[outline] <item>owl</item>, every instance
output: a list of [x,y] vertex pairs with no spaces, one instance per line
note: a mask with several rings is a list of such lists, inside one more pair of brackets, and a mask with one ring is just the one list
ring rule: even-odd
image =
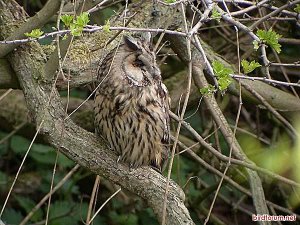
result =
[[170,137],[169,118],[169,98],[167,90],[162,81],[160,70],[156,63],[155,53],[150,49],[150,37],[141,37],[123,36],[122,43],[108,54],[102,62],[98,71],[98,79],[99,84],[95,95],[94,104],[96,133],[108,141],[110,148],[114,150],[118,155],[120,160],[129,165],[130,168],[136,168],[142,166],[149,166],[161,172],[166,164],[169,154]]

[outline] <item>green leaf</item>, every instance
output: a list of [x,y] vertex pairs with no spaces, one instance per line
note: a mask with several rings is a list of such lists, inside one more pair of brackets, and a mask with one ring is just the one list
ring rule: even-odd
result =
[[281,51],[281,46],[278,42],[278,40],[281,36],[271,29],[270,29],[267,31],[259,29],[257,32],[257,35],[261,40],[262,41],[271,47],[278,53],[282,52]]
[[165,3],[175,3],[177,1],[175,0],[165,0]]
[[75,206],[73,202],[67,201],[55,201],[55,202],[51,204],[50,209],[49,221],[51,221],[50,225],[62,225],[60,224],[69,225],[73,225],[78,223],[76,222],[80,221],[76,219],[75,216],[78,212],[75,211],[79,208],[80,208],[80,206],[76,207]]
[[70,213],[71,209],[74,204],[73,202],[63,201],[55,201],[52,205],[51,203],[50,218],[54,218],[66,215],[66,216]]
[[82,12],[74,21],[74,17],[69,15],[63,15],[65,16],[62,20],[65,24],[65,25],[69,27],[73,36],[81,36],[83,31],[83,28],[87,25],[90,20],[89,17],[89,13],[85,12]]
[[37,38],[43,35],[45,33],[39,29],[35,29],[33,30],[29,33],[25,33],[25,36],[33,38]]
[[222,77],[218,79],[219,90],[220,89],[222,91],[226,90],[231,83],[232,81],[233,80],[229,77]]
[[200,89],[200,93],[203,95],[210,95],[214,93],[215,89],[213,85],[209,84],[208,87],[205,87]]
[[295,12],[300,13],[300,4],[296,4],[296,7],[294,9]]
[[262,66],[257,62],[254,60],[249,63],[247,60],[243,59],[241,62],[241,64],[243,68],[245,74],[247,74],[251,72],[257,68]]
[[61,16],[61,21],[63,22],[66,27],[70,27],[71,23],[75,22],[74,21],[74,17],[75,16],[66,14]]
[[[55,163],[56,155],[57,153],[53,147],[47,145],[37,144],[33,144],[32,149],[30,155],[30,157],[34,159],[36,162],[47,165],[53,165],[54,161]],[[67,168],[73,166],[74,166],[74,162],[62,154],[59,153],[58,161],[58,165],[62,167]]]
[[75,24],[72,23],[70,26],[71,34],[74,36],[81,36],[83,29],[83,27],[80,27]]
[[[78,203],[73,202],[69,200],[67,201],[60,201],[58,200],[52,203],[50,207],[50,213],[49,217],[50,217],[49,221],[50,221],[49,225],[68,225],[83,224],[81,223],[84,217],[85,219],[87,214],[88,208],[88,204],[82,202]],[[93,222],[93,224],[106,224],[100,220],[98,215]]]
[[41,144],[33,144],[32,148],[32,152],[43,153],[43,154],[51,152],[51,153],[54,152],[54,148],[50,146]]
[[138,219],[136,215],[131,213],[125,214],[118,214],[114,211],[113,211],[109,213],[109,218],[110,216],[111,220],[117,224],[124,225],[137,225],[138,223]]
[[51,165],[53,165],[55,161],[55,157],[57,157],[53,154],[44,154],[33,152],[31,152],[30,157],[35,161],[40,164]]
[[[28,213],[33,209],[36,204],[34,201],[27,197],[19,196],[17,196],[15,197],[21,207]],[[35,222],[42,220],[43,216],[43,213],[41,209],[38,209],[33,215],[31,218],[32,221]]]
[[233,70],[224,66],[221,62],[217,61],[213,61],[212,65],[213,67],[213,69],[217,77],[226,77],[233,73]]
[[74,166],[74,162],[65,156],[66,155],[60,154],[58,160],[58,164],[62,167],[66,167],[64,168],[69,167],[70,167]]
[[30,141],[27,139],[17,135],[14,135],[11,140],[11,148],[15,153],[19,153],[22,154],[26,152],[30,144]]
[[86,26],[90,20],[89,17],[89,13],[85,12],[84,12],[80,14],[76,19],[75,23],[77,26],[82,27],[82,28]]
[[21,213],[22,212],[17,211],[12,208],[7,207],[3,213],[2,217],[1,218],[5,224],[18,224],[22,221],[23,217]]
[[217,61],[213,61],[212,65],[213,67],[213,69],[217,77],[219,88],[219,90],[223,91],[226,90],[231,83],[232,82],[232,78],[230,76],[233,72],[233,70],[224,66],[221,62]]
[[37,162],[42,164],[51,165],[55,162],[56,154],[53,147],[47,146],[48,145],[37,144],[33,144],[30,155],[30,157],[36,161]]
[[105,25],[103,25],[103,31],[109,33],[110,31],[110,22],[111,21],[107,20],[105,21]]
[[215,7],[214,9],[213,7],[212,12],[211,18],[217,20],[219,23],[220,21],[221,17],[221,13],[219,13]]

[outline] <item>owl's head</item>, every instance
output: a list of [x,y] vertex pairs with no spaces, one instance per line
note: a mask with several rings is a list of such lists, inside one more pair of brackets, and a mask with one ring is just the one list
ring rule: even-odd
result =
[[127,78],[128,82],[135,86],[147,86],[157,82],[161,81],[161,77],[159,68],[156,63],[156,58],[154,53],[151,48],[151,37],[149,33],[140,37],[124,36],[123,39],[123,44],[121,47],[121,53],[123,60],[121,71],[122,69],[123,73],[122,74]]

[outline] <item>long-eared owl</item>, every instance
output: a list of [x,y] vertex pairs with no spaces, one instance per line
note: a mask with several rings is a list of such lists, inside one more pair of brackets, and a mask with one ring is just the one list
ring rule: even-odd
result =
[[141,166],[150,166],[162,172],[168,158],[170,141],[169,134],[169,98],[167,90],[162,80],[159,68],[156,63],[155,53],[150,48],[150,38],[144,37],[135,38],[131,36],[124,36],[121,44],[106,56],[99,68],[98,75],[99,86],[95,96],[95,121],[96,133],[106,139],[111,147],[119,155],[119,159],[128,164],[132,169]]

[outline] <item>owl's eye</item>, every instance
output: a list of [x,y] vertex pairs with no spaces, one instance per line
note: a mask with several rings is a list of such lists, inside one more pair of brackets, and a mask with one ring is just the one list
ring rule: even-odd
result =
[[145,65],[140,59],[136,59],[133,64],[135,67],[141,67]]

